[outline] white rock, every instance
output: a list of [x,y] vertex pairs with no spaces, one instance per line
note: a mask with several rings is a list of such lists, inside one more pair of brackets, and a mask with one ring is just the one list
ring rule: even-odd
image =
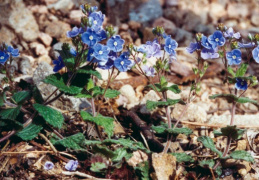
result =
[[125,96],[128,100],[130,104],[138,102],[138,98],[137,98],[134,90],[132,86],[130,85],[125,85],[121,87],[119,91],[120,91],[121,95]]
[[80,24],[81,20],[81,18],[83,15],[82,11],[80,10],[72,10],[71,12],[70,10],[69,17],[69,18],[71,22],[72,23],[76,24]]
[[[207,121],[207,114],[205,110],[201,107],[197,105],[192,103],[192,105],[191,103],[182,117],[181,120],[185,121],[198,122],[202,123]],[[176,104],[174,110],[173,108],[172,116],[177,119],[178,119],[183,111],[184,107],[185,107],[184,105]]]
[[30,44],[30,48],[34,49],[34,50],[36,54],[36,55],[40,56],[38,55],[44,55],[48,54],[48,52],[44,45],[36,42],[34,42]]
[[239,19],[241,17],[247,17],[249,15],[250,11],[248,5],[249,4],[241,3],[230,3],[229,5],[228,3],[227,13],[228,11],[228,16],[231,18]]
[[154,101],[158,101],[160,98],[154,90],[150,90],[146,95],[145,94],[143,98],[142,98],[140,103],[143,104],[145,104],[147,100]]
[[56,2],[56,3],[48,5],[48,8],[51,8],[49,9],[54,8],[56,10],[60,10],[61,12],[66,13],[71,9],[72,9],[72,8],[74,5],[73,1],[69,0],[60,0]]
[[50,46],[52,42],[52,37],[48,34],[41,32],[40,31],[39,38],[46,46]]
[[37,59],[38,63],[43,62],[43,61],[49,63],[47,64],[52,64],[52,59],[46,54],[41,56]]

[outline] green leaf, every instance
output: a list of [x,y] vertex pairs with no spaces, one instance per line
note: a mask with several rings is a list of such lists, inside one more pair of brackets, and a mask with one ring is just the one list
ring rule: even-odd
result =
[[109,138],[113,135],[114,124],[113,123],[114,119],[110,117],[105,117],[100,114],[99,114],[95,117],[94,117],[89,113],[85,111],[81,111],[80,113],[83,119],[83,120],[87,120],[95,123],[98,125],[103,127]]
[[156,107],[160,107],[173,105],[179,103],[184,105],[185,103],[183,100],[179,99],[169,99],[166,101],[152,101],[148,100],[146,103],[146,106],[148,110],[152,110],[156,108]]
[[166,87],[168,83],[165,77],[163,76],[161,76],[160,80],[160,84],[162,88]]
[[43,129],[42,125],[40,125],[32,123],[33,124],[31,124],[22,130],[15,134],[17,135],[17,136],[26,141],[31,140],[38,136],[38,133]]
[[78,94],[73,96],[73,97],[78,98],[91,98],[93,97],[89,94],[80,93]]
[[6,126],[5,129],[6,130],[10,129],[11,130],[15,129],[18,130],[23,128],[23,124],[15,120],[7,119],[0,119],[0,127],[2,127]]
[[128,153],[126,149],[127,148],[119,148],[115,150],[114,153],[114,157],[112,157],[112,161],[115,162],[119,162],[125,157],[126,160],[130,159],[132,157],[132,153]]
[[235,74],[233,69],[229,66],[228,68],[228,72],[234,77],[235,77]]
[[15,120],[18,115],[19,115],[21,107],[21,105],[20,105],[15,108],[11,108],[2,110],[0,113],[1,118],[4,119],[8,119]]
[[222,166],[219,165],[216,169],[215,171],[218,176],[220,176],[222,173]]
[[79,150],[85,148],[85,146],[86,140],[83,134],[82,133],[78,133],[73,135],[57,141],[52,142],[54,146],[55,145],[61,145],[67,148],[73,149],[75,150]]
[[186,162],[194,162],[194,161],[191,155],[189,155],[185,153],[169,153],[176,157],[178,163],[179,161],[179,163]]
[[97,77],[98,79],[102,80],[102,78],[101,74],[97,71],[92,69],[92,67],[86,66],[82,68],[77,71],[77,73],[86,74],[92,75]]
[[153,130],[157,132],[155,133],[161,134],[165,132],[168,127],[168,125],[167,124],[162,122],[160,126],[156,126],[152,125],[151,128]]
[[147,180],[151,179],[149,177],[149,168],[150,170],[149,166],[149,162],[147,161],[145,161],[141,163],[136,166],[135,169],[137,172],[140,172],[141,178],[143,180]]
[[214,168],[212,167],[216,164],[215,163],[213,159],[208,159],[210,160],[203,160],[199,162],[199,164],[201,167],[208,168]]
[[244,64],[246,63],[242,64],[241,64],[240,68],[236,71],[236,77],[240,77],[244,76],[247,70],[248,66],[248,64]]
[[88,91],[92,89],[93,87],[94,89],[94,83],[92,79],[90,78],[88,81],[86,88]]
[[233,151],[230,155],[230,157],[234,158],[232,159],[240,160],[244,160],[250,162],[254,162],[254,159],[249,152],[242,150],[236,150],[238,151]]
[[33,89],[33,93],[32,91],[33,95],[33,97],[36,103],[43,104],[44,102],[44,100],[37,86],[36,85]]
[[196,139],[200,142],[202,142],[202,143],[205,147],[210,149],[212,151],[218,154],[220,158],[221,156],[222,158],[222,152],[218,150],[215,146],[213,141],[210,137],[206,136],[201,136]]
[[75,57],[72,55],[71,54],[69,50],[70,49],[69,45],[67,48],[64,48],[64,46],[65,42],[62,47],[62,50],[56,50],[60,53],[60,57],[61,56],[64,63],[67,68],[71,71],[74,69],[75,63]]
[[92,96],[95,97],[99,95],[102,95],[103,93],[103,89],[101,87],[97,86],[95,86],[95,87],[91,89],[92,93]]
[[244,134],[245,130],[239,129],[235,127],[237,126],[226,126],[228,127],[221,128],[222,136],[225,136],[230,137],[234,140],[242,138],[243,134]]
[[181,91],[178,86],[179,85],[171,85],[171,86],[163,88],[162,89],[163,92],[164,90],[167,91],[168,90],[173,92],[177,94],[179,94]]
[[173,134],[183,134],[188,135],[192,133],[192,130],[188,128],[175,128],[173,129],[166,129],[167,132]]
[[70,85],[72,86],[67,86],[64,81],[63,77],[59,74],[53,74],[48,76],[43,80],[43,81],[48,84],[50,84],[57,87],[60,91],[62,91],[66,93],[73,94],[79,94],[82,90],[83,88],[78,87],[74,86]]
[[51,125],[54,127],[59,128],[59,130],[62,126],[64,121],[64,117],[63,117],[62,113],[61,113],[58,111],[47,106],[39,104],[35,103],[37,104],[33,104],[33,106],[38,113]]
[[16,93],[12,96],[12,100],[13,100],[15,104],[19,104],[20,105],[26,101],[26,100],[30,98],[31,93],[28,91],[20,91]]
[[91,166],[90,170],[94,172],[101,172],[108,167],[107,166],[105,163],[99,162],[94,162],[96,163],[92,163]]
[[117,97],[120,93],[119,91],[111,89],[107,89],[105,95],[106,98],[113,98]]
[[161,92],[161,88],[162,88],[160,84],[156,83],[154,85],[156,86],[154,86],[151,84],[145,87],[150,87],[151,88],[155,91]]

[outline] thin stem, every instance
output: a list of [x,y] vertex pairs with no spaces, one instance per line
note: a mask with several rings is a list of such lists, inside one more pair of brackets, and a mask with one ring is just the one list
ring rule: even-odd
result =
[[[93,117],[97,116],[96,115],[96,110],[93,96],[91,99],[91,105]],[[103,140],[100,132],[97,124],[95,123],[94,122],[97,133],[98,136],[101,141]]]

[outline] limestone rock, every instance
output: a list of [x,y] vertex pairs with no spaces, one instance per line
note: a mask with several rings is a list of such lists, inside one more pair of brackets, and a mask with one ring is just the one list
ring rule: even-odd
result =
[[4,42],[7,44],[11,44],[11,43],[15,38],[16,37],[12,30],[5,26],[1,26],[3,27],[0,27],[0,44]]
[[158,26],[163,27],[166,33],[169,34],[174,34],[174,33],[176,29],[176,28],[175,24],[171,21],[162,17],[161,17],[157,19],[156,19],[153,24],[153,27],[157,27]]
[[40,31],[39,38],[42,42],[43,42],[45,46],[50,46],[52,42],[52,37],[48,34],[41,32]]
[[56,10],[58,10],[65,14],[69,12],[69,10],[71,10],[74,5],[73,1],[69,0],[60,0],[55,3],[48,5],[48,7],[49,9],[54,8]]

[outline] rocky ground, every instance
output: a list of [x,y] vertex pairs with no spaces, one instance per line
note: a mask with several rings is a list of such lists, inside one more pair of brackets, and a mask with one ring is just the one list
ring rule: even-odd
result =
[[[227,27],[232,27],[241,34],[245,42],[248,33],[259,33],[259,2],[255,0],[246,1],[242,0],[168,0],[46,0],[17,0],[13,1],[5,0],[0,0],[0,43],[4,42],[20,49],[21,55],[12,65],[15,69],[16,81],[24,79],[37,85],[45,96],[51,94],[56,88],[41,82],[44,77],[52,73],[52,60],[57,59],[57,50],[61,48],[62,43],[67,42],[71,43],[70,39],[66,37],[66,32],[70,30],[75,26],[79,26],[82,13],[79,7],[83,2],[98,6],[106,16],[106,24],[113,24],[115,29],[127,43],[132,43],[139,45],[153,39],[152,27],[163,26],[166,32],[171,35],[179,44],[177,60],[172,64],[170,77],[171,83],[180,84],[182,91],[181,95],[169,94],[169,98],[187,98],[191,82],[194,78],[192,68],[196,66],[196,59],[185,52],[185,48],[194,38],[195,33],[200,32],[208,35],[213,33],[217,24],[223,22]],[[197,134],[210,136],[214,138],[211,127],[223,127],[229,123],[230,117],[229,110],[231,106],[223,99],[211,100],[207,97],[213,94],[227,92],[228,86],[222,86],[223,72],[223,66],[221,62],[212,61],[209,69],[202,82],[200,95],[189,107],[183,119],[183,124],[195,130]],[[137,106],[137,111],[144,115],[149,113],[144,105],[147,100],[159,100],[154,91],[143,91],[144,87],[147,83],[144,78],[133,72],[123,73],[110,86],[119,90],[121,94],[114,107],[115,113],[119,114],[121,108],[130,109]],[[236,148],[244,151],[250,144],[256,156],[259,152],[259,145],[258,140],[259,118],[258,107],[251,104],[245,104],[237,107],[237,114],[234,121],[237,126],[247,128],[247,138],[240,139]],[[90,107],[90,103],[85,99],[78,99],[64,96],[51,105],[63,111],[76,111]],[[254,173],[241,174],[244,179],[259,179],[259,164],[255,163],[252,168]],[[257,86],[245,92],[247,97],[259,101],[259,90]],[[176,105],[171,114],[176,120],[183,108],[181,105]],[[259,65],[255,64],[248,70],[259,78]],[[219,139],[217,147],[223,151],[225,141]],[[117,134],[126,132],[118,126]],[[0,168],[0,173],[7,169]],[[249,167],[245,166],[248,173]],[[107,75],[102,71],[103,76]]]

